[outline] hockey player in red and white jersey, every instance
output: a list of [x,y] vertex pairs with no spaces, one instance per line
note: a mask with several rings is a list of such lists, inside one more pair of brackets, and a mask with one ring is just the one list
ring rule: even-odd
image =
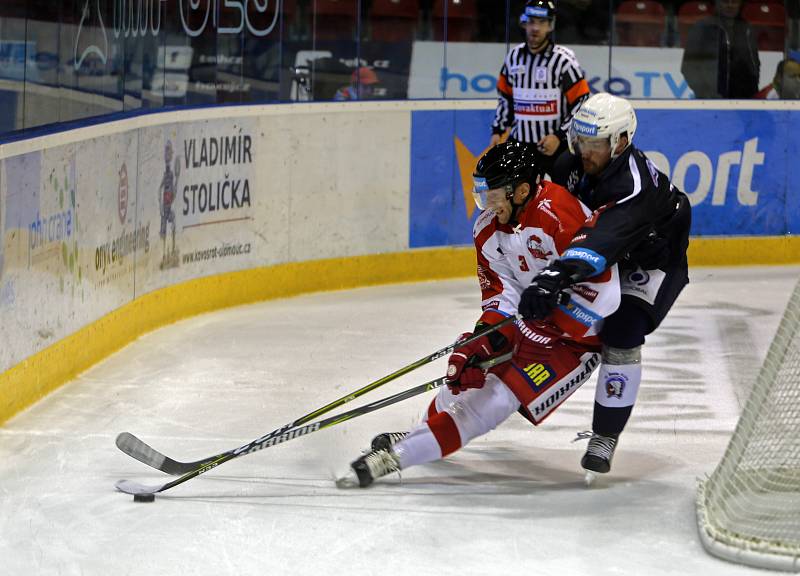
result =
[[[600,362],[598,334],[602,320],[619,306],[620,292],[616,265],[598,275],[571,285],[561,303],[546,320],[518,320],[455,350],[448,360],[447,387],[441,388],[422,421],[408,433],[384,433],[373,438],[371,451],[351,463],[350,481],[364,488],[387,473],[441,459],[497,426],[517,411],[537,426],[586,381]],[[475,202],[483,212],[476,221],[473,232],[477,255],[477,270],[482,296],[482,313],[475,327],[476,333],[516,313],[520,296],[536,275],[557,259],[592,213],[564,188],[543,180],[532,146],[512,140],[490,149],[479,161],[473,177]],[[485,371],[474,364],[508,353],[513,350],[512,360]]]

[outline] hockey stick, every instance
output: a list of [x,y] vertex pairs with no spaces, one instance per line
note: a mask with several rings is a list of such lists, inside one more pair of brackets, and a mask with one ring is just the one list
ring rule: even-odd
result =
[[[356,391],[332,402],[281,427],[238,450],[247,452],[259,449],[255,446],[290,429],[307,423],[314,419],[404,375],[443,356],[451,354],[456,347],[467,344],[516,320],[516,316],[511,316],[463,341],[454,343],[375,381]],[[116,440],[117,447],[123,452],[147,465],[172,475],[179,476],[190,472],[205,464],[223,457],[227,452],[220,453],[194,462],[185,462],[177,461],[159,452],[132,434],[124,432],[119,434]]]
[[[164,491],[189,480],[237,457],[279,444],[341,423],[399,402],[420,394],[440,387],[446,383],[446,376],[436,379],[390,396],[326,419],[286,431],[279,435],[268,435],[253,441],[249,444],[238,449],[226,452],[211,460],[206,461],[196,468],[169,482],[159,485],[144,485],[128,480],[121,480],[116,483],[116,488],[120,491],[131,495],[144,494],[153,494]],[[479,364],[480,368],[485,370],[511,359],[512,354],[508,353]]]

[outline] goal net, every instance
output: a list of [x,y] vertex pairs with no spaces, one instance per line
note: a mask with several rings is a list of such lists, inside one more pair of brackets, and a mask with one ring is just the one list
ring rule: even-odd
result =
[[700,484],[697,496],[697,517],[700,536],[704,546],[710,553],[728,560],[763,568],[800,572],[800,281],[796,286],[759,374],[723,458],[712,475]]

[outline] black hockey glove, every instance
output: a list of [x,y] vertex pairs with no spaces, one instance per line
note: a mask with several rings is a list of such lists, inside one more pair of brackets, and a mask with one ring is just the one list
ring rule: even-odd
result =
[[627,260],[631,263],[640,267],[644,270],[651,270],[666,267],[669,262],[670,252],[670,247],[668,239],[659,236],[654,232],[652,232],[628,254]]
[[561,291],[571,285],[574,281],[571,276],[571,268],[562,262],[557,260],[547,267],[534,278],[530,286],[523,291],[517,311],[526,319],[542,320],[548,316],[558,305]]

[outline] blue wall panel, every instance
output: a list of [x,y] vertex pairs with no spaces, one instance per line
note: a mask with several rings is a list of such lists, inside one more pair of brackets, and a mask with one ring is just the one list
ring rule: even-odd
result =
[[[781,110],[637,110],[639,125],[635,139],[636,145],[649,153],[654,162],[667,169],[672,181],[688,194],[693,205],[693,236],[775,235],[796,234],[800,228],[800,197],[792,175],[797,173],[796,163],[800,160],[800,144],[795,136],[800,128],[800,113]],[[477,214],[467,215],[470,209],[460,175],[456,140],[469,152],[460,159],[479,157],[488,143],[492,110],[412,112],[410,245],[416,247],[471,243],[471,226]]]

